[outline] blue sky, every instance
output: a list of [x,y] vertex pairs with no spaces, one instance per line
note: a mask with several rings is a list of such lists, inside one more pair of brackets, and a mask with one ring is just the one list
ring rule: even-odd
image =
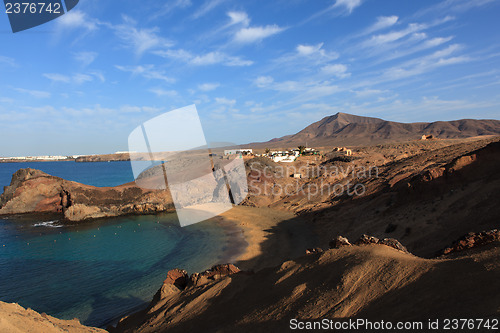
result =
[[266,140],[295,132],[327,115],[343,112],[405,122],[447,120],[466,118],[500,118],[500,0],[383,0],[278,0],[274,1],[188,0],[110,0],[82,0],[76,8],[56,20],[30,30],[12,34],[6,14],[0,15],[0,156],[106,153],[127,149],[127,137],[132,130],[144,121],[168,111],[196,103],[208,140],[241,143]]

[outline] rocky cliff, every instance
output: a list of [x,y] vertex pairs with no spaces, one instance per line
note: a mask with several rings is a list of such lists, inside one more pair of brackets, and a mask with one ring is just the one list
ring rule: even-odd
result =
[[10,186],[6,186],[3,193],[0,197],[0,215],[27,213],[61,213],[67,220],[76,221],[94,218],[110,217],[128,214],[147,214],[175,210],[169,192],[165,190],[148,190],[137,187],[134,182],[115,187],[100,188],[66,180],[49,175],[41,171],[30,168],[18,170],[13,176]]

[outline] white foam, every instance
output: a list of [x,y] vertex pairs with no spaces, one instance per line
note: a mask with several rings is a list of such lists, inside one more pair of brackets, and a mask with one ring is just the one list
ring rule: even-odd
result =
[[63,226],[61,225],[55,224],[59,222],[59,220],[54,220],[52,221],[46,221],[37,223],[32,226],[37,227],[49,227],[58,228]]

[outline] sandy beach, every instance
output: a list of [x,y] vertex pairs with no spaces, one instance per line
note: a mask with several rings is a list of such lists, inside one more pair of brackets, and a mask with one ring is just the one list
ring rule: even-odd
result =
[[317,241],[317,237],[310,229],[304,220],[290,212],[267,208],[259,208],[243,206],[235,206],[234,208],[220,215],[225,219],[232,223],[240,229],[247,245],[242,254],[236,257],[236,263],[239,268],[246,270],[259,270],[263,268],[278,265],[285,260],[304,254],[306,248],[315,246]]

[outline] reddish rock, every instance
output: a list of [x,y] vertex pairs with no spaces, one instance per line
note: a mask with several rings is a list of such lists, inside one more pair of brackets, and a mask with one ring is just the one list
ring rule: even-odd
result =
[[494,229],[493,230],[476,233],[470,233],[455,242],[449,247],[444,249],[442,252],[444,255],[465,250],[470,249],[490,243],[496,241],[500,241],[500,230]]
[[13,175],[10,186],[6,186],[3,193],[0,197],[0,215],[13,214],[50,212],[63,214],[64,218],[73,221],[78,221],[95,218],[118,216],[128,214],[147,214],[174,210],[172,199],[169,191],[144,189],[136,186],[134,182],[114,187],[105,187],[101,188],[82,184],[55,177],[38,170],[28,168],[19,170]]
[[189,277],[187,271],[180,269],[171,269],[167,274],[167,278],[164,280],[163,284],[170,284],[175,286],[181,290],[182,290],[186,287]]
[[240,272],[239,268],[232,264],[220,264],[222,265],[217,265],[206,271],[201,273],[195,273],[191,275],[188,282],[188,286],[198,286],[206,283],[212,280],[216,280],[221,278],[227,276]]
[[351,244],[348,240],[348,239],[342,236],[337,236],[337,237],[329,242],[329,246],[331,249],[335,248],[339,248],[345,246],[351,246]]

